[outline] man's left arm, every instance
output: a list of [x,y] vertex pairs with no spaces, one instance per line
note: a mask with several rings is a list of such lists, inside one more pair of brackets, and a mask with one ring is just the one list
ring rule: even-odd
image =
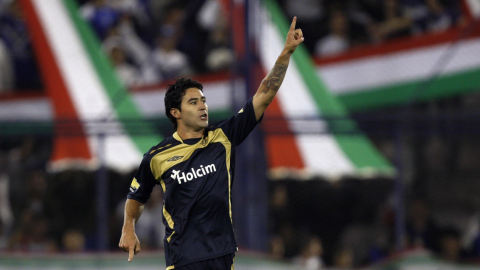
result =
[[287,35],[285,45],[273,68],[272,69],[262,82],[253,98],[253,105],[257,122],[261,117],[265,110],[272,101],[283,81],[289,64],[291,55],[293,54],[298,45],[304,41],[304,38],[301,29],[295,29],[297,17],[294,17]]

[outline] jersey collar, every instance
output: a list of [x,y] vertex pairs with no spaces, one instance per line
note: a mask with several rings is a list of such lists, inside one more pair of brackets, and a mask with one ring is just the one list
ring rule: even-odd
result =
[[188,139],[184,141],[180,136],[177,132],[173,133],[173,138],[181,143],[191,145],[198,144],[199,142],[208,143],[207,138],[208,140],[207,131],[208,130],[205,130],[205,134],[201,137],[203,138],[196,138]]
[[173,136],[176,140],[181,142],[182,144],[183,142],[183,141],[180,136],[179,136],[177,132],[176,131],[173,135]]

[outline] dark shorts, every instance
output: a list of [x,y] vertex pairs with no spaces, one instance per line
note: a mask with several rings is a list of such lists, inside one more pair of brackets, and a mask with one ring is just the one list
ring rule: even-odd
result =
[[175,268],[175,270],[232,270],[234,269],[233,262],[234,264],[235,253],[231,253],[226,255],[206,260],[196,262]]

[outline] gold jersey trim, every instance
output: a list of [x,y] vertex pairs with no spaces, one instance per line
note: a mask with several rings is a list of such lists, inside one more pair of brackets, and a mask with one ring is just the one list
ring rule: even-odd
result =
[[173,135],[173,136],[176,140],[181,142],[182,144],[183,142],[183,141],[177,132],[176,131]]
[[168,212],[165,207],[165,204],[163,207],[163,214],[170,228],[173,229],[174,227],[174,222],[171,216]]
[[164,180],[160,178],[160,182],[162,189],[165,194],[166,191],[166,186],[164,181],[162,181]]
[[171,242],[170,241],[175,232],[174,230],[171,235],[167,238],[167,242]]
[[[186,160],[190,158],[190,157],[196,149],[206,147],[201,144],[202,140],[200,140],[197,144],[193,145],[184,144],[180,137],[175,132],[174,137],[178,137],[177,141],[178,140],[182,142],[181,144],[172,147],[156,154],[151,160],[150,164],[151,170],[155,179],[161,183],[163,191],[166,192],[165,184],[161,176],[169,169],[177,164]],[[170,161],[166,161],[175,156],[181,156],[181,158]]]

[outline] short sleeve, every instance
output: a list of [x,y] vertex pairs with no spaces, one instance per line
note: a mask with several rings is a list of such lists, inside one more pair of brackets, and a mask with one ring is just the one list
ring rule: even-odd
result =
[[218,124],[217,128],[221,128],[232,144],[233,147],[235,147],[242,143],[245,139],[255,127],[263,119],[263,115],[257,122],[254,110],[253,105],[252,99],[250,99],[242,109],[234,116]]
[[137,172],[131,184],[129,194],[128,192],[127,198],[136,200],[142,203],[146,203],[149,198],[153,188],[157,183],[155,179],[151,170],[150,165],[149,159],[145,156],[141,163]]

